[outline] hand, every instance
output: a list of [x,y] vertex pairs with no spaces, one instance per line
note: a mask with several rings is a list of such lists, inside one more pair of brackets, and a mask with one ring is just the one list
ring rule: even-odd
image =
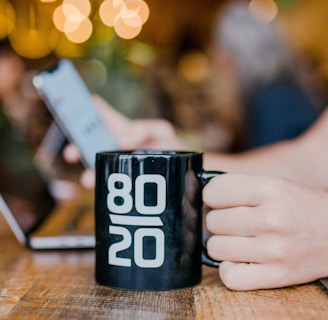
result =
[[140,119],[132,120],[127,118],[112,107],[105,101],[98,96],[94,96],[94,101],[95,105],[104,121],[107,123],[109,129],[116,139],[117,140],[119,149],[123,150],[136,149],[159,149],[163,150],[170,149],[180,149],[184,147],[177,135],[173,126],[167,121],[163,119]]
[[274,288],[310,282],[328,275],[328,194],[324,191],[313,189],[292,183],[282,179],[257,176],[233,174],[228,173],[212,179],[205,187],[203,191],[204,201],[211,209],[206,218],[207,227],[212,234],[207,244],[209,255],[216,260],[223,261],[219,268],[220,276],[223,282],[228,288],[236,290],[248,290]]
[[[138,149],[150,149],[173,150],[186,149],[186,148],[179,139],[173,127],[168,121],[161,119],[146,119],[130,120],[112,107],[104,100],[98,96],[94,96],[93,101],[100,115],[117,141],[119,149],[123,150]],[[80,154],[76,146],[70,145],[64,149],[64,156],[65,160],[71,163],[77,163],[80,159]],[[90,170],[86,170],[81,177],[81,182],[83,186],[90,189],[94,187],[95,181],[94,172]]]

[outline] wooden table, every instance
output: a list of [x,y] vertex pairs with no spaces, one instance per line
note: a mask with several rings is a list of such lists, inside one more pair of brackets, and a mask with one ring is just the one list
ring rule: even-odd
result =
[[149,319],[153,320],[160,319],[252,319],[328,319],[328,296],[315,284],[310,284],[282,289],[245,292],[234,292],[227,289],[221,283],[216,269],[204,267],[202,283],[195,287],[176,291],[152,292],[129,291],[114,289],[98,285],[94,279],[94,250],[72,251],[34,252],[21,246],[13,236],[2,216],[0,216],[0,319],[89,319]]

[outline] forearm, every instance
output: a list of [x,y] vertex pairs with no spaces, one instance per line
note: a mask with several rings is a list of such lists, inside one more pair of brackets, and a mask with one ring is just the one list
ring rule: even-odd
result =
[[324,163],[325,157],[321,158],[317,155],[318,151],[319,145],[312,145],[305,142],[301,139],[283,142],[251,151],[238,154],[205,154],[204,161],[204,167],[208,170],[219,170],[229,172],[277,176],[314,187],[322,188],[328,190],[328,162]]
[[260,148],[255,150],[236,154],[222,154],[206,153],[204,159],[204,167],[208,170],[219,170],[227,172],[252,174],[261,175],[271,175],[285,177],[289,177],[294,174],[289,169],[290,165],[288,165],[289,162],[293,162],[290,152],[290,147],[288,142],[284,142],[267,147]]
[[296,139],[278,143],[251,151],[235,155],[205,154],[204,168],[208,169],[215,169],[229,172],[270,175],[282,177],[293,181],[328,190],[328,110],[327,108],[318,121],[308,130],[302,135]]

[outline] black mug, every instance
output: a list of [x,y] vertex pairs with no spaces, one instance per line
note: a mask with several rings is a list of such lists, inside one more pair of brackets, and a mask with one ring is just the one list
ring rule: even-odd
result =
[[202,226],[203,215],[202,188],[211,178],[222,173],[218,171],[203,171],[203,154],[199,152],[167,151],[151,151],[137,150],[135,151],[101,152],[96,155],[96,181],[95,196],[96,234],[96,280],[100,284],[123,289],[146,290],[166,290],[177,289],[194,286],[201,281],[201,268],[203,263],[216,267],[220,263],[209,258],[203,245]]

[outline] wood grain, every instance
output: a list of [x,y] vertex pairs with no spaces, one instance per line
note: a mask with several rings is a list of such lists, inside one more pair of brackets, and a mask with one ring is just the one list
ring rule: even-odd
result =
[[1,216],[0,221],[0,319],[119,319],[202,319],[206,320],[219,319],[328,319],[328,296],[315,284],[311,284],[280,289],[245,292],[234,292],[227,289],[221,283],[216,269],[204,267],[202,283],[192,288],[173,291],[154,292],[119,290],[98,285],[94,279],[94,250],[34,252],[23,247],[17,242]]

